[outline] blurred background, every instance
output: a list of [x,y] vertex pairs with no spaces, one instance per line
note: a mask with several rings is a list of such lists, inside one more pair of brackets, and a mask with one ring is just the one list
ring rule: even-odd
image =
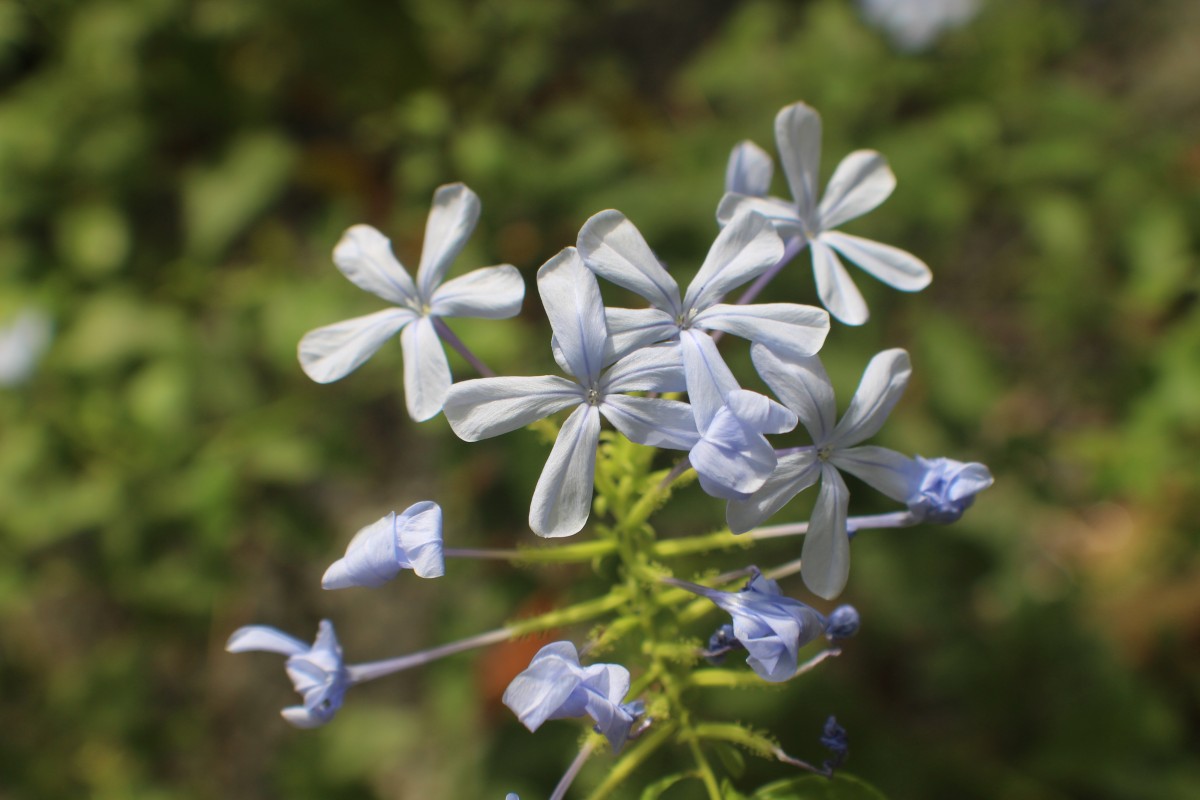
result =
[[[54,326],[45,356],[0,391],[0,798],[454,798],[545,797],[576,749],[579,727],[559,721],[530,736],[498,700],[540,641],[478,653],[352,690],[336,721],[317,731],[294,731],[277,714],[297,700],[276,655],[226,655],[223,641],[240,624],[272,624],[310,641],[321,618],[334,620],[350,661],[379,659],[451,640],[595,591],[579,569],[534,570],[455,562],[440,582],[404,578],[380,590],[321,593],[318,578],[358,528],[422,498],[443,503],[450,546],[511,546],[532,540],[524,516],[548,447],[530,432],[466,447],[440,418],[418,426],[403,413],[400,347],[391,345],[341,383],[318,387],[299,371],[294,349],[304,331],[384,306],[338,274],[329,253],[346,226],[365,221],[388,233],[402,262],[416,265],[433,188],[461,179],[482,197],[482,222],[452,272],[509,261],[530,285],[523,316],[499,323],[452,322],[459,335],[502,374],[555,373],[532,276],[599,209],[622,209],[679,275],[690,275],[708,251],[729,148],[748,137],[774,153],[772,120],[779,107],[804,99],[825,117],[822,181],[847,151],[872,147],[887,155],[900,181],[891,200],[846,230],[908,249],[932,265],[934,284],[919,295],[902,295],[855,272],[873,315],[864,328],[835,327],[824,354],[844,404],[872,352],[897,345],[912,352],[914,381],[878,443],[909,452],[987,462],[997,480],[959,524],[862,535],[846,595],[865,621],[843,657],[780,691],[712,693],[704,713],[772,730],[791,753],[819,762],[819,726],[832,713],[851,731],[850,770],[897,798],[1194,798],[1200,795],[1200,271],[1200,6],[1190,0],[990,0],[976,18],[925,43],[873,26],[850,0],[779,0],[575,3],[568,0],[258,0],[11,0],[0,4],[0,326],[40,311]],[[658,521],[664,536],[719,527],[722,507],[692,487]],[[775,282],[765,299],[816,302],[805,256]],[[763,568],[796,557],[798,542],[775,542],[751,555]],[[783,766],[747,764],[746,788],[790,774]],[[887,510],[879,495],[859,491],[851,513]],[[741,566],[748,555],[731,553],[698,566]],[[645,768],[624,797],[637,797],[658,767]]]

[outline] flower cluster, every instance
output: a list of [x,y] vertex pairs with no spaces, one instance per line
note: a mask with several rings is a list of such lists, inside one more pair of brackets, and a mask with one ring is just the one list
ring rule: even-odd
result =
[[[688,746],[697,766],[682,778],[702,780],[710,797],[723,796],[701,743],[709,736],[827,775],[842,764],[849,750],[845,733],[831,716],[820,739],[832,755],[820,769],[787,755],[761,733],[734,723],[699,725],[681,704],[687,687],[787,681],[841,652],[837,643],[858,633],[859,613],[847,604],[823,612],[783,593],[777,579],[798,572],[809,591],[830,601],[849,584],[851,539],[860,531],[957,520],[993,478],[982,464],[913,457],[866,442],[881,431],[913,373],[908,353],[895,347],[873,356],[840,417],[833,384],[819,357],[834,320],[858,326],[868,318],[866,303],[842,263],[843,257],[894,288],[916,292],[930,283],[930,268],[904,250],[840,232],[837,228],[881,204],[897,183],[884,157],[860,150],[843,159],[818,198],[821,122],[815,110],[796,102],[776,116],[776,143],[793,199],[768,197],[774,163],[762,149],[743,141],[731,153],[714,242],[684,291],[628,217],[613,209],[585,220],[574,243],[537,269],[536,287],[552,332],[549,348],[563,375],[497,376],[453,333],[444,319],[463,316],[499,319],[517,315],[525,294],[520,272],[510,265],[483,268],[447,282],[446,273],[479,219],[479,198],[460,183],[436,190],[415,282],[395,257],[385,236],[367,225],[351,227],[334,250],[334,264],[351,281],[395,307],[311,331],[298,345],[301,368],[321,384],[340,379],[398,334],[403,348],[405,399],[411,418],[422,422],[443,413],[452,432],[471,443],[537,424],[557,432],[529,503],[528,527],[538,536],[556,540],[584,530],[595,507],[607,517],[590,542],[514,550],[468,550],[443,547],[443,509],[428,499],[364,526],[323,576],[323,588],[380,587],[407,569],[426,579],[446,574],[446,558],[491,558],[531,564],[617,562],[620,579],[607,593],[470,638],[386,660],[346,665],[331,624],[323,621],[312,647],[267,626],[242,627],[227,642],[230,652],[261,650],[287,655],[287,672],[304,703],[282,712],[292,724],[308,728],[330,721],[351,685],[533,632],[594,623],[582,649],[568,639],[544,646],[504,692],[503,702],[531,732],[553,719],[589,717],[595,729],[552,797],[562,798],[585,760],[603,743],[634,765],[668,741]],[[800,559],[762,573],[755,566],[712,578],[680,579],[667,564],[671,555],[726,550],[759,538],[805,534]],[[706,493],[725,502],[728,532],[658,541],[648,518],[691,474]],[[808,248],[822,308],[791,302],[754,303],[773,277]],[[852,517],[846,473],[902,506],[891,513]],[[774,397],[743,385],[719,347],[725,334],[747,340],[756,380]],[[798,493],[817,485],[811,520],[764,528]],[[713,608],[729,615],[701,648],[679,628]],[[637,663],[581,662],[581,654],[618,647],[635,635],[641,643],[625,649]],[[644,298],[647,308],[606,307],[600,279]],[[454,346],[480,376],[453,383],[441,342]],[[653,473],[646,448],[676,451],[674,467]],[[800,427],[808,442],[781,448],[771,439]],[[743,650],[748,669],[722,663]],[[804,647],[823,639],[822,649],[802,662]],[[751,580],[738,590],[721,588],[748,574]],[[727,296],[749,283],[735,302]]]

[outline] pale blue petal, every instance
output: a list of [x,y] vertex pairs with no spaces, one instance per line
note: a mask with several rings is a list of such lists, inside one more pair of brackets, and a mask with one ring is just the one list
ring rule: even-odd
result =
[[727,166],[725,185],[725,192],[763,197],[768,193],[773,173],[773,161],[770,155],[755,143],[747,140],[740,143],[733,148]]
[[689,400],[696,419],[697,429],[702,431],[708,428],[717,412],[725,403],[725,398],[728,393],[740,388],[730,370],[722,358],[712,337],[702,331],[689,329],[680,333],[680,343]]
[[373,355],[385,342],[418,317],[408,309],[392,308],[319,328],[305,334],[298,345],[298,357],[303,370],[309,378],[319,383],[330,383],[347,375]]
[[916,471],[909,496],[906,500],[909,510],[919,521],[946,524],[956,521],[973,504],[976,494],[992,485],[993,477],[985,465],[978,463],[965,463],[946,458],[926,459],[919,456],[915,460]]
[[50,343],[53,331],[53,323],[49,316],[37,309],[25,309],[9,325],[0,328],[0,386],[17,386],[30,378]]
[[702,439],[689,452],[689,461],[695,469],[703,490],[712,496],[728,500],[744,500],[760,488],[775,469],[777,462],[775,451],[764,437],[764,433],[781,433],[793,429],[797,421],[796,416],[784,407],[759,394],[743,390],[736,390],[728,394],[726,404],[717,412]]
[[710,330],[718,330],[770,346],[775,351],[795,357],[813,356],[822,346],[830,328],[829,316],[824,310],[811,306],[787,303],[744,305],[717,304],[700,313],[693,322],[695,326]]
[[556,713],[580,684],[581,679],[576,648],[569,642],[563,641],[549,644],[540,649],[531,661],[530,665],[509,684],[502,698],[502,702],[513,711],[521,723],[531,731],[535,731]]
[[592,216],[583,226],[578,237],[578,251],[589,269],[613,283],[635,292],[649,301],[652,305],[677,317],[681,310],[679,289],[676,282],[661,265],[636,227],[620,211],[608,210]]
[[848,578],[850,562],[849,541],[846,524],[849,499],[849,492],[842,478],[835,468],[826,464],[821,467],[820,488],[802,550],[802,577],[806,586],[820,597],[830,600],[838,596],[844,588]]
[[404,380],[406,405],[409,414],[416,422],[424,421],[437,415],[441,410],[452,381],[449,365],[440,339],[430,317],[422,317],[402,330],[401,341],[404,358]]
[[397,517],[397,532],[399,543],[405,558],[417,576],[424,578],[435,578],[444,575],[443,536],[443,517],[441,507],[433,501],[422,501],[411,506]]
[[853,475],[894,500],[905,502],[910,495],[914,477],[920,471],[913,460],[893,450],[876,446],[861,446],[835,450],[828,460],[839,469]]
[[830,438],[830,444],[838,448],[848,447],[873,436],[881,429],[888,416],[904,392],[911,374],[911,363],[906,351],[898,347],[877,353],[868,364],[853,398]]
[[819,206],[820,230],[831,230],[874,209],[890,196],[896,185],[896,179],[887,162],[886,158],[876,151],[860,150],[849,154],[840,162],[828,184]]
[[817,208],[818,176],[821,152],[822,125],[820,116],[814,109],[799,101],[782,109],[777,115],[775,121],[775,135],[780,160],[801,219],[812,219]]
[[586,523],[591,509],[596,455],[600,429],[599,413],[595,406],[581,405],[564,422],[535,488],[531,505],[529,519],[530,528],[537,534],[544,537],[561,537],[576,534]]
[[516,377],[505,376],[464,381],[454,384],[449,391],[443,409],[447,420],[456,434],[466,441],[478,441],[515,430],[559,411],[584,402],[584,392],[578,384],[560,376]]
[[689,285],[683,301],[685,310],[699,311],[716,303],[727,293],[764,273],[781,259],[784,253],[784,243],[766,218],[752,211],[736,217],[720,231],[700,269]]
[[417,274],[417,283],[422,300],[430,303],[436,289],[442,282],[449,266],[461,251],[476,225],[480,212],[480,202],[475,193],[461,183],[442,185],[434,192],[433,203],[427,221],[421,258]]
[[915,256],[899,248],[839,232],[829,232],[821,235],[822,240],[877,279],[899,290],[912,292],[922,290],[931,283],[932,275],[928,266]]
[[538,289],[551,326],[558,354],[569,366],[569,372],[587,387],[592,387],[599,378],[603,365],[607,335],[605,312],[595,275],[585,267],[575,248],[565,248],[538,270]]
[[651,347],[645,347],[624,357],[610,368],[601,379],[599,386],[603,394],[633,392],[631,391],[676,392],[682,391],[686,388],[684,368],[678,343],[673,343]]
[[657,308],[639,309],[629,309],[609,307],[605,309],[610,339],[605,358],[606,363],[611,363],[643,347],[675,339],[679,330],[679,325],[671,315]]
[[668,449],[689,450],[699,439],[690,405],[678,401],[613,394],[606,396],[599,408],[602,415],[609,420],[618,431],[635,443]]
[[254,651],[272,652],[290,656],[310,650],[308,644],[273,627],[258,625],[241,627],[228,638],[225,649],[232,653],[238,653]]
[[744,501],[731,501],[727,504],[726,517],[728,525],[733,533],[743,533],[759,526],[778,511],[797,494],[815,483],[820,474],[819,464],[814,451],[806,450],[780,457],[776,467],[761,488]]
[[327,720],[316,717],[309,709],[304,706],[291,706],[281,710],[281,716],[290,724],[299,729],[311,729],[316,728],[324,724]]
[[384,517],[359,530],[351,540],[344,556],[329,567],[322,578],[322,588],[329,590],[356,587],[377,587],[394,578],[404,566],[396,532],[396,514],[392,512]]
[[796,414],[816,445],[823,445],[833,431],[836,421],[836,405],[832,384],[819,358],[814,356],[804,358],[782,357],[766,346],[757,343],[751,350],[752,360],[758,373],[784,405]]
[[352,282],[359,287],[399,306],[403,306],[415,311],[420,309],[421,305],[416,289],[409,275],[395,257],[392,251],[390,241],[376,229],[367,225],[355,225],[347,230],[333,251],[333,260],[340,271]]
[[466,317],[490,319],[501,319],[513,317],[520,312],[525,292],[525,286],[519,271],[511,265],[500,265],[478,269],[444,283],[434,291],[429,312],[432,316],[445,317]]
[[727,193],[722,197],[717,210],[718,224],[727,225],[737,216],[746,213],[757,213],[770,221],[779,235],[785,239],[805,235],[805,224],[792,203],[773,197],[755,197],[743,194]]
[[827,234],[823,234],[809,241],[818,295],[822,303],[836,319],[848,325],[861,325],[867,321],[869,314],[865,301],[842,263],[836,254],[825,242]]
[[726,406],[745,429],[750,430],[758,434],[780,434],[793,430],[798,422],[797,415],[782,405],[758,393],[745,390],[735,390],[726,396]]

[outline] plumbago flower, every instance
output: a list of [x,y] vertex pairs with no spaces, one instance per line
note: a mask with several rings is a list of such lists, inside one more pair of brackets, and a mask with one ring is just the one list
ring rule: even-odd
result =
[[698,437],[687,403],[623,394],[636,391],[661,392],[682,391],[683,380],[677,357],[666,348],[643,348],[621,359],[605,372],[606,352],[611,352],[603,305],[595,277],[583,264],[574,248],[566,248],[539,269],[538,288],[553,331],[553,351],[556,361],[574,380],[555,376],[483,378],[461,382],[451,388],[445,402],[444,413],[456,435],[467,441],[476,441],[509,432],[564,409],[574,409],[563,424],[534,491],[529,518],[530,529],[545,538],[576,534],[585,525],[590,511],[601,416],[605,417],[625,436],[638,444],[688,450]]
[[332,625],[327,619],[319,623],[317,638],[311,646],[272,627],[256,625],[241,627],[231,635],[226,644],[226,650],[231,653],[258,651],[278,653],[287,656],[286,669],[296,691],[303,696],[303,704],[282,709],[281,714],[290,724],[300,728],[313,728],[329,722],[343,703],[345,693],[352,682],[350,673],[343,661],[343,654]]
[[758,344],[751,349],[756,370],[786,407],[795,412],[813,440],[813,445],[781,456],[777,468],[760,489],[747,499],[728,502],[727,522],[734,533],[742,533],[761,524],[801,491],[820,480],[820,488],[802,551],[802,576],[809,589],[827,600],[837,596],[845,586],[849,570],[849,539],[847,529],[849,491],[838,470],[847,471],[895,500],[905,502],[910,493],[911,460],[895,451],[875,446],[854,446],[878,432],[905,389],[911,370],[908,354],[900,348],[878,353],[868,364],[858,388],[841,420],[835,426],[836,408],[832,385],[818,358],[787,359]]
[[608,210],[592,216],[579,232],[578,249],[587,267],[598,275],[647,299],[653,308],[638,310],[606,308],[615,356],[655,343],[678,343],[686,373],[687,389],[691,403],[715,409],[724,403],[724,396],[708,377],[712,370],[704,362],[721,359],[707,331],[724,331],[799,357],[814,355],[823,344],[829,328],[828,315],[814,307],[788,303],[734,305],[719,303],[725,294],[776,265],[784,255],[784,244],[765,218],[753,212],[737,216],[721,231],[681,300],[678,284],[659,262],[636,227],[620,211]]
[[927,522],[947,524],[958,520],[973,503],[976,494],[992,485],[994,479],[987,467],[980,463],[965,463],[946,458],[927,459],[917,456],[914,460],[909,494],[905,501],[911,514],[917,522]]
[[943,32],[967,24],[980,11],[981,0],[858,0],[864,18],[874,26],[885,31],[897,49],[907,52],[918,52],[931,46]]
[[394,512],[359,530],[348,545],[345,556],[333,563],[322,577],[322,588],[338,589],[356,586],[369,587],[380,586],[393,578],[403,569],[411,569],[422,578],[436,578],[445,574],[442,539],[442,510],[436,502],[424,501],[411,506],[399,515]]
[[751,581],[741,591],[727,592],[676,579],[663,579],[668,583],[680,587],[709,599],[732,617],[733,637],[748,651],[747,664],[767,682],[783,682],[794,676],[798,669],[798,650],[825,633],[828,622],[819,612],[803,603],[783,595],[776,582],[756,572]]
[[443,317],[507,318],[518,314],[524,297],[524,284],[518,271],[511,264],[484,268],[443,283],[447,271],[476,225],[480,210],[479,198],[462,183],[442,186],[435,191],[415,283],[392,252],[389,240],[371,226],[357,225],[349,229],[335,248],[334,261],[340,271],[355,285],[391,303],[396,307],[313,330],[301,339],[298,351],[300,363],[306,374],[317,383],[328,383],[344,377],[373,355],[390,337],[400,332],[403,352],[405,396],[408,413],[416,422],[430,419],[440,411],[453,378],[437,331]]
[[614,752],[619,752],[628,738],[632,724],[643,712],[642,701],[622,702],[630,687],[630,673],[624,666],[604,663],[581,667],[575,646],[568,640],[545,645],[533,658],[528,668],[518,675],[507,688],[502,699],[530,731],[536,731],[546,720],[590,716],[596,723],[595,730],[607,738]]
[[858,150],[841,160],[818,203],[817,178],[820,163],[822,124],[818,112],[801,102],[782,108],[775,120],[776,142],[793,201],[767,196],[772,172],[772,161],[764,151],[747,141],[734,148],[727,171],[727,192],[717,209],[718,222],[728,226],[744,212],[753,211],[766,216],[785,239],[796,237],[810,247],[819,298],[832,315],[845,324],[861,325],[869,318],[866,303],[837,255],[841,254],[881,281],[903,291],[919,291],[931,282],[931,272],[925,263],[905,251],[864,238],[838,232],[833,229],[874,209],[890,195],[897,182],[884,157],[875,151]]
[[49,317],[42,312],[32,309],[26,309],[7,325],[0,327],[0,386],[10,387],[22,384],[31,377],[51,340],[53,325]]

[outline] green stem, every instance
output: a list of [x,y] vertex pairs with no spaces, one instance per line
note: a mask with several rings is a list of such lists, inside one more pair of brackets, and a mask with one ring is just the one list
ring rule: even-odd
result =
[[613,764],[604,780],[589,796],[587,800],[603,800],[623,781],[628,777],[674,734],[676,726],[669,722],[665,722],[646,733]]
[[624,589],[616,588],[607,595],[523,620],[516,621],[507,626],[513,637],[524,635],[554,628],[563,627],[596,618],[616,609],[628,601]]

